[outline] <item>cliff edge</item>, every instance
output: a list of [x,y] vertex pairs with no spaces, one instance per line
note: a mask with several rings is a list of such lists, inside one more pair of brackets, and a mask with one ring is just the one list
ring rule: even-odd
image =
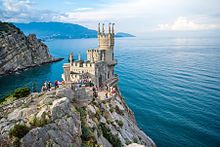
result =
[[61,59],[56,59],[52,57],[49,53],[48,47],[40,40],[36,38],[36,35],[32,34],[25,36],[22,31],[14,26],[14,25],[10,23],[0,22],[0,75],[8,74],[12,73],[32,67],[47,63],[54,62]]
[[[70,86],[64,85],[55,90],[54,88],[51,91],[39,93],[33,93],[26,97],[21,98],[7,104],[0,105],[0,146],[13,146],[36,147],[54,146],[57,147],[67,147],[71,146],[78,147],[82,146],[89,147],[98,147],[105,146],[103,147],[140,146],[149,146],[147,147],[155,146],[155,143],[142,131],[138,128],[132,111],[128,107],[124,101],[118,89],[114,97],[110,99],[103,101],[87,96],[88,92],[83,94],[81,91]],[[81,98],[84,94],[85,98]]]

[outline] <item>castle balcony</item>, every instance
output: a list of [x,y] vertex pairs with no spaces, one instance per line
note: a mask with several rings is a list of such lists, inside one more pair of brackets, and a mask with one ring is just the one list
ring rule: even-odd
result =
[[115,59],[111,61],[107,64],[111,66],[118,64],[117,63],[117,59]]
[[117,85],[118,81],[118,75],[115,74],[114,76],[106,81],[106,85],[109,87],[112,87]]

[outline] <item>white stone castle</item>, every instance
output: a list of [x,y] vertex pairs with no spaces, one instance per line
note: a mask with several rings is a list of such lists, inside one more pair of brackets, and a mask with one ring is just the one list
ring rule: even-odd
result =
[[105,27],[103,23],[102,26],[102,30],[100,30],[100,22],[98,25],[98,48],[92,49],[87,50],[87,60],[81,60],[80,53],[78,56],[78,60],[73,59],[73,54],[72,52],[69,56],[69,63],[65,63],[63,67],[64,71],[64,74],[62,74],[62,77],[65,82],[72,83],[83,83],[86,79],[86,81],[90,81],[98,88],[102,87],[103,86],[112,86],[116,84],[118,80],[117,75],[114,74],[114,67],[117,63],[117,61],[114,57],[114,41],[115,43],[114,36],[115,36],[114,29],[114,22],[113,24],[109,23],[108,29],[108,33],[105,33]]

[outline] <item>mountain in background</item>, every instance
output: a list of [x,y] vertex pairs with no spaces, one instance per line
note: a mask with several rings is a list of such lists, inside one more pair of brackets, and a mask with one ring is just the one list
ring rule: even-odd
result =
[[[29,23],[14,23],[17,27],[21,29],[26,35],[35,33],[39,38],[47,40],[48,39],[70,39],[89,38],[96,38],[97,36],[97,31],[95,30],[89,29],[83,26],[76,24],[67,23],[57,22],[33,22]],[[133,35],[126,33],[119,32],[121,33],[116,33],[116,37],[134,37]]]
[[135,37],[135,36],[128,33],[121,32],[117,32],[119,33],[116,33],[116,37]]

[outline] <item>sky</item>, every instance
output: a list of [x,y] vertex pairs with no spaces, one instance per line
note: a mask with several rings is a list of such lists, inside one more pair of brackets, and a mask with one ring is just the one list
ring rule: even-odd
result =
[[211,31],[220,32],[220,0],[110,0],[40,0],[0,0],[0,21],[15,22],[46,22],[53,21],[80,24],[93,29],[96,29],[98,22],[104,23],[115,22],[117,31],[127,32],[135,34],[144,34],[150,32],[175,32],[206,31]]

